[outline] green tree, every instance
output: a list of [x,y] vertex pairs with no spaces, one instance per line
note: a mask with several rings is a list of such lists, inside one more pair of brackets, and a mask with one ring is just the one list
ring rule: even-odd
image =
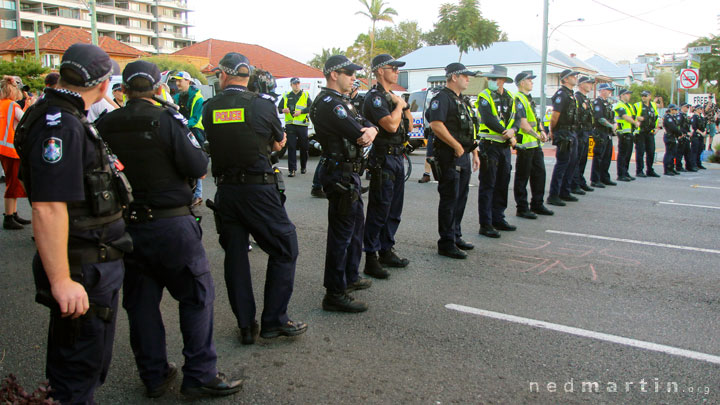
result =
[[663,97],[663,103],[666,107],[669,103],[670,99],[670,93],[669,89],[664,88],[654,83],[650,82],[645,82],[643,83],[632,83],[629,89],[632,93],[631,102],[634,103],[641,101],[641,94],[643,91],[647,91],[651,92],[653,101],[655,97]]
[[[711,90],[716,94],[720,84],[720,36],[716,35],[710,35],[712,36],[700,38],[688,44],[687,47],[706,46],[711,46],[711,53],[707,54],[700,54],[700,83],[710,84],[710,82],[715,81],[715,85],[712,85]],[[704,88],[701,84],[700,89]]]
[[[363,5],[367,11],[358,11],[356,14],[364,15],[370,19],[372,23],[372,26],[369,34],[370,38],[370,51],[368,61],[371,62],[374,52],[374,45],[376,29],[376,23],[379,21],[393,22],[392,16],[397,16],[397,11],[390,7],[386,7],[386,4],[384,0],[363,0],[359,0]],[[368,66],[370,66],[369,62]]]
[[429,45],[456,44],[460,50],[459,61],[470,48],[483,49],[495,42],[502,39],[506,40],[508,36],[499,29],[498,24],[494,21],[483,18],[479,6],[479,0],[460,0],[459,4],[446,3],[441,5],[439,12],[439,21],[435,23],[433,31],[425,34],[424,39]]
[[[404,21],[393,27],[388,27],[378,30],[376,34],[374,54],[388,53],[397,59],[423,46],[424,42],[422,39],[423,34],[416,21]],[[352,60],[363,61],[368,60],[368,56],[370,55],[371,41],[368,34],[360,33],[353,44],[348,49],[346,55]]]
[[339,48],[322,48],[321,54],[314,54],[314,58],[307,62],[307,64],[321,70],[324,68],[325,63],[330,56],[341,54],[341,55],[345,55],[345,51],[343,51]]
[[50,72],[50,69],[42,65],[41,59],[37,58],[33,55],[15,57],[12,61],[0,61],[0,75],[19,76],[22,80],[24,84],[29,86],[31,90],[37,91],[44,89],[44,75]]
[[198,79],[203,84],[207,84],[207,79],[205,75],[201,73],[199,69],[192,64],[163,56],[157,55],[159,56],[148,56],[141,59],[156,64],[161,71],[171,70],[184,71],[188,73],[194,78]]

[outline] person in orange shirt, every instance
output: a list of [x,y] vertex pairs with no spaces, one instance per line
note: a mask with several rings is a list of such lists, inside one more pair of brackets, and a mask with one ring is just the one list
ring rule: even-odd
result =
[[0,86],[0,161],[6,176],[6,188],[4,196],[4,204],[5,210],[3,224],[3,229],[16,230],[23,229],[25,225],[30,224],[31,221],[19,217],[17,213],[17,198],[26,198],[27,196],[23,187],[18,178],[18,172],[20,161],[14,146],[15,129],[23,114],[23,109],[15,102],[23,97],[23,92],[19,89],[15,78],[11,76],[3,76]]

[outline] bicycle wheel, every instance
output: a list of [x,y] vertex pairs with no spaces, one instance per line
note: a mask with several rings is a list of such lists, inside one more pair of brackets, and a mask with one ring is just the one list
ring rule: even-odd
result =
[[411,175],[412,171],[412,164],[408,154],[404,153],[402,154],[403,158],[406,162],[406,166],[405,177],[404,181],[407,182]]

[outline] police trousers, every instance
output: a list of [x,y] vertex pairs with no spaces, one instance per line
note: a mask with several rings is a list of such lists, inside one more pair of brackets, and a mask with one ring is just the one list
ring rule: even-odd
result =
[[611,180],[609,173],[612,158],[613,150],[612,136],[606,132],[596,131],[593,135],[594,142],[593,155],[593,160],[591,170],[591,182],[602,183],[610,182]]
[[685,163],[685,169],[691,169],[690,160],[690,141],[686,135],[685,137],[678,139],[677,144],[677,149],[675,153],[675,166],[677,171],[683,168],[682,161],[684,157]]
[[577,167],[573,176],[573,180],[571,185],[571,189],[578,188],[582,186],[587,186],[587,182],[584,176],[585,170],[587,165],[589,148],[589,139],[593,134],[593,130],[579,130],[577,134],[578,144],[578,162]]
[[297,171],[297,151],[300,150],[300,165],[301,169],[306,169],[309,153],[308,126],[290,124],[286,124],[285,130],[287,135],[288,170],[293,171]]
[[666,132],[664,135],[665,151],[663,160],[664,170],[665,173],[672,172],[674,169],[674,161],[677,150],[678,145],[676,137]]
[[479,174],[478,207],[480,225],[487,225],[503,221],[505,217],[504,211],[507,207],[508,193],[510,179],[512,167],[511,162],[511,152],[508,144],[504,143],[489,141],[483,141],[484,146],[484,150],[487,155],[487,165],[484,159],[481,163]]
[[576,133],[568,130],[557,130],[553,136],[555,137],[553,144],[557,145],[556,158],[556,163],[553,170],[549,194],[551,196],[566,196],[570,195],[571,187],[577,166],[578,158],[578,145]]
[[[61,317],[59,313],[51,312],[47,351],[46,374],[52,390],[51,394],[53,398],[63,404],[74,404],[79,403],[94,404],[94,391],[104,383],[111,362],[119,295],[123,280],[124,272],[123,261],[120,259],[109,262],[81,265],[83,278],[81,282],[87,293],[90,303],[112,309],[112,318],[106,321],[96,316],[84,316],[75,321]],[[50,290],[50,285],[39,254],[35,254],[32,266],[37,289]],[[68,339],[68,334],[74,328],[76,332],[73,339]]]
[[353,173],[347,178],[343,179],[341,169],[331,169],[324,165],[320,169],[320,180],[329,203],[328,208],[328,226],[324,276],[324,286],[329,294],[344,292],[348,285],[358,280],[359,276],[359,266],[362,254],[362,245],[364,229],[364,210],[360,187],[361,180],[359,174]]
[[[405,172],[402,155],[382,155],[372,153],[369,160],[372,174],[368,196],[368,203],[364,234],[364,252],[390,251],[395,244],[395,236],[400,224],[404,200]],[[372,169],[376,165],[382,166],[377,170]]]
[[642,173],[645,167],[647,167],[647,174],[652,173],[655,155],[655,130],[641,130],[635,140],[636,144],[635,148],[636,154],[636,173],[638,174]]
[[[515,165],[516,168],[514,180],[514,195],[518,212],[527,211],[531,208],[537,208],[543,205],[546,177],[546,172],[544,160],[544,156],[541,146],[528,149],[518,149]],[[529,180],[532,195],[530,205],[528,205],[528,198],[527,188]]]
[[616,161],[616,172],[618,178],[629,176],[629,165],[631,158],[633,147],[634,139],[633,141],[634,136],[631,134],[618,134],[618,153]]
[[194,216],[184,216],[165,218],[143,223],[128,224],[127,230],[134,240],[134,251],[124,256],[126,272],[123,288],[123,305],[128,315],[130,330],[130,342],[141,379],[148,388],[153,389],[162,384],[168,373],[168,368],[165,331],[160,306],[165,288],[178,303],[180,326],[184,345],[183,386],[192,387],[206,384],[216,377],[216,353],[213,341],[213,304],[215,292],[208,260],[202,244],[202,231]]
[[219,232],[219,241],[225,252],[225,278],[231,308],[237,319],[238,327],[245,328],[252,326],[256,313],[248,254],[249,238],[250,233],[259,246],[268,256],[264,294],[264,305],[261,317],[262,327],[273,327],[283,325],[289,320],[287,309],[293,290],[298,250],[296,228],[290,220],[282,203],[280,194],[274,184],[255,185],[243,184],[219,184],[215,199],[217,225]]
[[435,147],[434,154],[442,173],[438,183],[439,202],[438,211],[438,230],[440,238],[438,242],[438,249],[449,250],[455,249],[455,242],[462,237],[461,224],[467,202],[472,168],[470,153],[466,153],[456,159],[453,150],[447,147]]
[[701,166],[702,166],[701,161],[701,155],[704,149],[704,136],[697,134],[692,136],[691,141],[691,150],[690,154],[691,158],[690,159],[691,167],[696,169]]

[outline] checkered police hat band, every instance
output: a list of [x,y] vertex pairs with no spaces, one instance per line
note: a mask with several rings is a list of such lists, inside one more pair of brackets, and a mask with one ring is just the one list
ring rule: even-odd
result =
[[377,65],[371,67],[371,70],[376,70],[390,63],[395,61],[395,59],[390,59],[388,60],[383,62]]
[[83,77],[84,83],[76,85],[88,88],[93,87],[101,83],[109,78],[112,74],[112,68],[106,73],[102,76],[93,80],[90,80],[91,76],[89,72],[86,67],[74,61],[66,61],[61,63],[60,68],[66,67],[70,67],[79,72]]
[[467,69],[462,69],[460,70],[459,70],[447,73],[447,76],[456,75],[458,75],[472,73],[472,72]]
[[250,69],[249,65],[248,65],[244,63],[240,63],[233,69],[230,68],[220,64],[219,68],[224,72],[229,75],[237,76],[241,74],[239,71],[240,67],[244,66],[248,68],[248,72]]
[[327,69],[324,69],[324,74],[328,74],[334,71],[338,70],[342,68],[353,64],[352,61],[348,60],[346,61],[341,63],[337,65],[331,67]]
[[142,77],[147,79],[150,83],[153,83],[153,89],[157,88],[159,85],[159,83],[155,83],[155,78],[151,75],[145,72],[136,72],[128,77],[124,84],[127,87],[131,87],[129,83],[134,79],[138,77]]

